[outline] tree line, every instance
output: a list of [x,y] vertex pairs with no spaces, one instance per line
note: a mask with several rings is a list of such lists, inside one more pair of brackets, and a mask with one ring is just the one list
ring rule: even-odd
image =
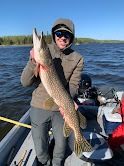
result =
[[[32,45],[33,43],[33,36],[31,35],[27,35],[29,36],[10,36],[0,37],[0,45]],[[123,42],[124,44],[124,41],[116,40],[97,40],[89,38],[75,38],[74,43],[74,44],[78,44],[93,43],[121,43]],[[50,44],[52,42],[52,38],[50,34],[49,36],[48,32],[46,36],[45,34],[44,37],[46,41],[47,44]]]
[[[0,45],[32,45],[33,43],[33,35],[29,35],[27,36],[10,36],[0,37]],[[45,39],[48,44],[50,44],[52,40],[51,37],[51,35],[47,35],[46,37],[44,34]]]

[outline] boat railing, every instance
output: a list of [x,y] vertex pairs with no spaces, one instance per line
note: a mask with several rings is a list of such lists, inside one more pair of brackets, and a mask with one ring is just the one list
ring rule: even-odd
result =
[[[25,129],[25,127],[22,127],[18,125],[15,125],[2,140],[0,143],[0,157],[1,157],[0,161],[0,165],[2,164],[5,159],[6,159],[10,152],[12,148],[16,143],[24,131]],[[29,109],[19,121],[21,123],[30,124],[29,111]]]

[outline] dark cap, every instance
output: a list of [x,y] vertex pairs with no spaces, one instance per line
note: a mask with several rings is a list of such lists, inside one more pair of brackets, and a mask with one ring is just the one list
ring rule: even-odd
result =
[[59,25],[56,26],[54,32],[64,30],[64,31],[68,31],[68,32],[72,33],[72,32],[67,26],[59,24]]

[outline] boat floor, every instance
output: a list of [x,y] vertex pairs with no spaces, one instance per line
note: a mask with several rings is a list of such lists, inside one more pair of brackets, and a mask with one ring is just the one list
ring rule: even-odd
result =
[[[14,152],[11,158],[10,164],[8,165],[13,166],[18,166],[24,153],[26,150],[26,154],[22,162],[22,165],[20,166],[36,166],[36,156],[34,148],[34,146],[30,129],[25,129],[25,131],[16,144]],[[121,150],[116,153],[113,158],[106,161],[91,163],[91,161],[85,161],[75,157],[75,154],[72,152],[71,151],[68,146],[67,147],[64,164],[62,165],[67,166],[118,166],[116,165],[123,166],[124,164],[124,146],[121,148],[123,149],[121,152]],[[99,118],[101,117],[95,119],[92,117],[87,120],[87,126],[86,131],[97,132],[95,133],[101,134],[101,135],[106,137],[106,135],[103,129],[103,125],[102,118]],[[1,166],[3,166],[6,164],[6,160],[5,163]]]
[[[15,146],[15,149],[13,154],[12,157],[10,166],[14,166],[18,165],[21,161],[21,159],[25,151],[26,151],[26,154],[22,162],[22,166],[36,166],[36,156],[34,148],[34,146],[32,138],[31,131],[28,129],[26,129],[25,133],[21,137]],[[80,159],[75,157],[75,154],[71,152],[69,148],[67,148],[66,155],[64,163],[64,166],[108,166],[110,165],[115,166],[120,165],[118,166],[123,166],[124,164],[124,153],[122,158],[121,154],[119,152],[111,159],[110,160],[98,163],[92,163],[87,161],[81,160]]]
[[35,160],[36,156],[34,147],[34,143],[33,142],[31,133],[30,129],[26,129],[24,133],[20,138],[17,143],[16,143],[14,152],[13,154],[9,165],[12,166],[20,165],[19,164],[21,161],[21,159],[25,151],[26,151],[26,153],[21,165],[22,166],[36,166],[36,162]]

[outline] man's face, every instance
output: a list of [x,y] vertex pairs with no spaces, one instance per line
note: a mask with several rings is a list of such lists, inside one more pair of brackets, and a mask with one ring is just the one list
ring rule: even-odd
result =
[[60,49],[62,50],[68,46],[70,42],[71,37],[71,33],[70,33],[67,31],[58,31],[56,32],[55,33],[55,41],[57,45],[59,48]]

